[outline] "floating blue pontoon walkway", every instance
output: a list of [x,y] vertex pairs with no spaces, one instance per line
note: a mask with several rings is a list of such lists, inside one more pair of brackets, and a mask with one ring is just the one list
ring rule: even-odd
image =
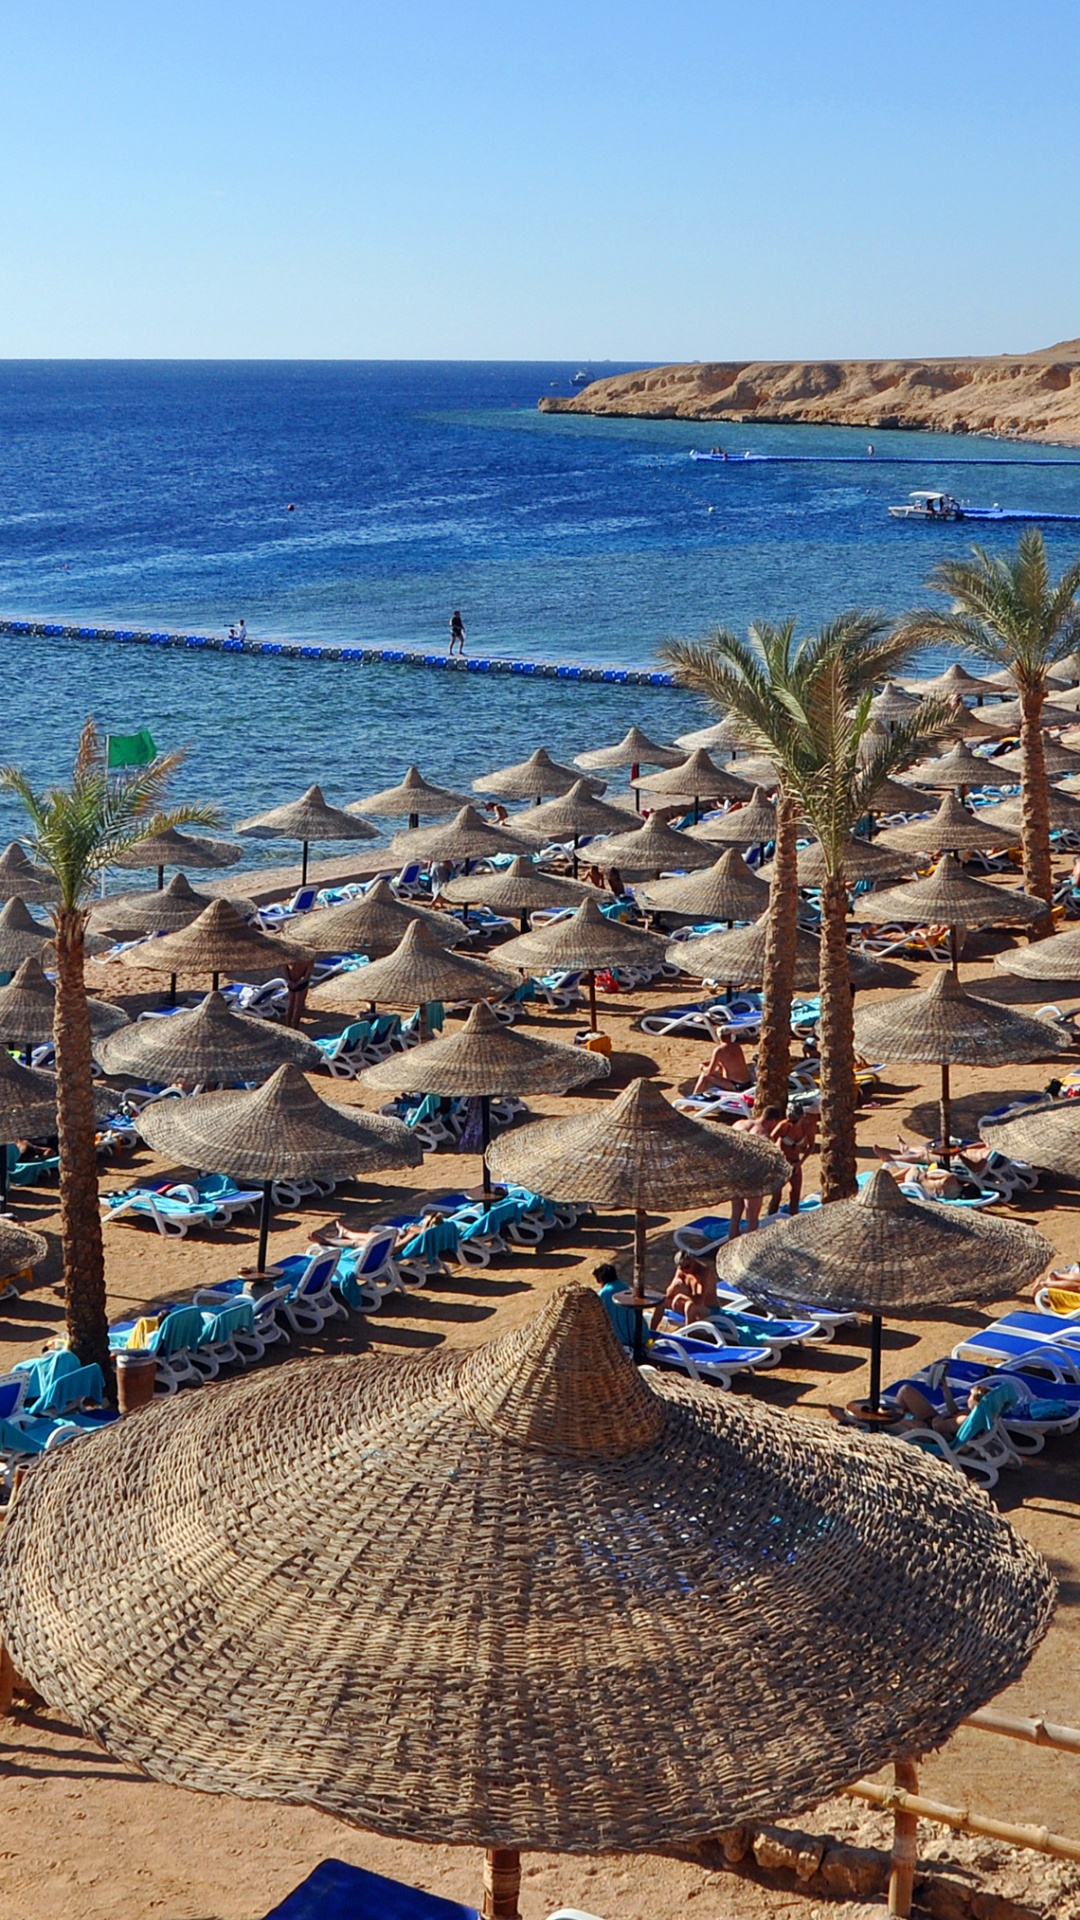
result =
[[253,639],[223,638],[213,635],[110,628],[15,619],[0,619],[0,635],[82,640],[161,647],[369,665],[391,664],[461,673],[502,674],[560,680],[661,687],[673,686],[673,676],[663,672],[591,665],[476,656],[465,657],[403,649],[337,646],[315,643],[305,644]]

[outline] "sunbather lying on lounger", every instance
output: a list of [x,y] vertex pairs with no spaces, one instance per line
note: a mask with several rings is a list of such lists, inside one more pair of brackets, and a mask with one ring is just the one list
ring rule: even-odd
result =
[[732,1029],[724,1028],[721,1032],[719,1041],[702,1065],[692,1091],[696,1095],[714,1089],[724,1091],[745,1092],[753,1085],[753,1075],[744,1051]]
[[[974,1383],[969,1391],[967,1409],[960,1410],[950,1389],[946,1373],[942,1370],[940,1385],[946,1408],[946,1413],[939,1413],[933,1401],[910,1382],[905,1383],[896,1394],[896,1406],[901,1410],[900,1417],[878,1431],[901,1436],[915,1429],[930,1429],[949,1439],[954,1438],[979,1401],[995,1384],[992,1379]],[[840,1407],[830,1406],[828,1410],[831,1416],[844,1424],[860,1424],[857,1416]]]

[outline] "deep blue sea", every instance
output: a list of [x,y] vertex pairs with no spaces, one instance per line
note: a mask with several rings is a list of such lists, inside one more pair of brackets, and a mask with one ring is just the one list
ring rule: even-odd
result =
[[[1080,465],[1061,466],[1062,451],[956,437],[875,432],[876,462],[831,466],[819,456],[866,453],[865,431],[590,419],[537,413],[540,394],[569,391],[574,366],[531,363],[8,363],[0,364],[0,610],[3,614],[221,631],[242,615],[252,636],[438,648],[459,606],[475,653],[644,665],[661,638],[795,612],[808,626],[855,602],[897,611],[921,600],[928,565],[972,540],[970,526],[904,526],[885,508],[915,487],[943,486],[969,502],[1080,513]],[[85,713],[113,732],[148,724],[161,746],[191,745],[180,792],[218,801],[226,821],[290,796],[316,777],[339,803],[394,780],[412,758],[429,777],[459,785],[544,743],[560,757],[616,737],[635,719],[662,738],[700,722],[698,705],[680,692],[431,674],[405,669],[107,647],[101,643],[0,637],[7,695],[0,721],[0,755],[44,780],[63,772]],[[690,449],[720,442],[730,451],[803,456],[796,464],[691,462]],[[1080,547],[1080,527],[1046,528],[1057,565]],[[1017,528],[981,530],[992,549],[1015,540]],[[0,801],[0,837],[16,830],[17,815]]]

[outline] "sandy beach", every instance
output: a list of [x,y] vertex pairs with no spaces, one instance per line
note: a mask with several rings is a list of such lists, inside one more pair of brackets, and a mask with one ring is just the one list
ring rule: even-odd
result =
[[[311,1810],[199,1796],[144,1781],[43,1709],[29,1709],[7,1726],[0,1768],[0,1816],[4,1824],[0,1920],[138,1920],[256,1920],[323,1857],[338,1856],[465,1900],[478,1899],[478,1857],[461,1849],[415,1847],[357,1832]],[[285,1365],[316,1349],[425,1351],[445,1342],[468,1347],[527,1319],[544,1293],[571,1278],[588,1281],[600,1260],[627,1260],[630,1219],[607,1215],[545,1245],[435,1283],[286,1352]],[[703,1920],[778,1914],[808,1920],[820,1905],[781,1886],[765,1887],[695,1858],[549,1859],[526,1859],[522,1915],[537,1920],[561,1904],[577,1904],[610,1920],[662,1920],[687,1904]],[[1060,1584],[1059,1608],[1049,1636],[1004,1705],[1080,1725],[1080,1504],[1075,1477],[1080,1441],[1065,1438],[1003,1480],[992,1497],[1048,1560]],[[924,1766],[924,1792],[1006,1818],[1076,1833],[1075,1763],[1068,1757],[965,1730]],[[129,1315],[233,1273],[251,1257],[251,1226],[164,1242],[152,1227],[117,1221],[105,1228],[110,1315]],[[653,1039],[634,1028],[641,1013],[681,997],[668,986],[606,999],[601,1020],[615,1047],[611,1079],[573,1097],[533,1099],[532,1111],[559,1113],[584,1100],[607,1100],[639,1072],[670,1092],[692,1081],[703,1047],[692,1038]],[[303,1248],[312,1229],[335,1217],[364,1227],[422,1193],[472,1181],[476,1167],[447,1153],[429,1154],[419,1169],[341,1188],[331,1203],[276,1216],[271,1257]],[[1046,1913],[1080,1915],[1080,1871],[923,1826],[921,1848]],[[867,1361],[866,1328],[858,1327],[733,1391],[752,1394],[798,1418],[823,1419],[827,1405],[864,1390]],[[54,1189],[19,1190],[16,1214],[49,1236],[50,1256],[17,1303],[6,1303],[0,1323],[0,1366],[34,1354],[63,1327]],[[860,1164],[873,1165],[875,1148],[932,1128],[937,1087],[934,1069],[891,1068],[859,1114]],[[885,1326],[885,1380],[897,1378],[947,1350],[988,1316],[961,1307],[928,1319]],[[1041,1190],[1003,1213],[1038,1222],[1066,1264],[1080,1256],[1080,1205],[1064,1185],[1044,1179]],[[963,1126],[1013,1093],[1045,1083],[1048,1069],[954,1069],[954,1095]],[[988,933],[970,939],[961,978],[1018,1007],[1077,1002],[993,971],[992,956],[1009,938]],[[792,1823],[813,1833],[838,1833],[861,1844],[887,1844],[888,1821],[871,1810],[839,1801]],[[88,968],[89,991],[136,1011],[159,996],[157,979],[99,961]],[[687,1215],[650,1222],[649,1278],[662,1283],[671,1271],[673,1230]],[[104,1166],[103,1189],[172,1170],[143,1148],[127,1163]],[[319,1090],[334,1099],[374,1107],[380,1097],[353,1082],[319,1078]],[[530,1013],[529,1030],[569,1040],[581,1015]],[[860,997],[860,1005],[887,996],[877,989]],[[912,969],[923,985],[933,969]],[[810,1161],[806,1191],[818,1184]],[[829,1911],[860,1912],[843,1901]]]

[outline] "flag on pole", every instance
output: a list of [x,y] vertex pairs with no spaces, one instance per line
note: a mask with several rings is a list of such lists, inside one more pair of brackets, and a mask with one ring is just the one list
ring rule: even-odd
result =
[[137,768],[150,764],[157,756],[157,747],[149,730],[145,727],[133,734],[107,735],[107,766],[109,770]]

